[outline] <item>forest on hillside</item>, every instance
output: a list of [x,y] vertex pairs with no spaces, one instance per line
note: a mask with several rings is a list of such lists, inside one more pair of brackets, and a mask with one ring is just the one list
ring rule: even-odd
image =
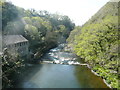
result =
[[[37,11],[33,9],[27,10],[24,9],[20,7],[18,7],[14,5],[10,2],[4,2],[0,1],[0,12],[2,12],[2,35],[23,35],[29,42],[29,51],[34,54],[36,54],[36,55],[33,59],[34,61],[39,59],[45,52],[54,47],[55,47],[61,43],[64,43],[66,39],[67,37],[68,39],[69,34],[74,28],[75,24],[72,21],[68,16],[56,14],[52,14],[47,11]],[[17,55],[16,58],[17,60],[14,62],[10,62],[15,60],[7,53],[7,56],[3,55],[8,59],[5,60],[3,56],[3,60],[3,81],[3,87],[9,87],[13,86],[10,84],[12,83],[11,76],[13,72],[19,72],[18,69],[20,67],[24,66],[23,63],[24,63],[24,59],[20,59]]]
[[[90,65],[91,69],[95,72],[101,77],[106,80],[107,83],[113,88],[120,88],[118,82],[118,81],[120,77],[119,68],[119,53],[120,55],[119,48],[120,41],[118,32],[119,34],[120,25],[118,21],[120,15],[118,11],[120,10],[120,4],[118,3],[109,2],[104,6],[82,26],[75,26],[75,25],[69,17],[65,15],[53,14],[47,11],[37,11],[33,9],[27,10],[23,9],[25,8],[18,7],[14,5],[10,2],[4,2],[0,1],[0,12],[2,12],[2,18],[0,18],[2,21],[2,35],[23,35],[29,42],[29,51],[35,55],[36,55],[33,59],[33,60],[37,60],[41,58],[47,51],[59,45],[59,44],[67,42],[67,47],[69,47],[72,51],[74,53],[79,57],[86,63]],[[16,56],[16,58],[12,58],[12,57],[9,53],[5,53],[2,57],[3,83],[3,88],[9,88],[13,87],[13,83],[12,76],[15,73],[20,73],[21,67],[24,67],[25,60]],[[79,10],[78,13],[80,12]]]
[[118,73],[119,69],[118,67],[119,55],[120,53],[118,52],[119,48],[118,46],[120,43],[119,36],[118,32],[119,32],[120,25],[118,22],[119,15],[118,11],[120,8],[120,4],[119,4],[115,2],[109,2],[104,6],[87,22],[81,27],[75,27],[75,28],[70,34],[69,38],[67,39],[68,45],[68,47],[72,47],[73,52],[75,53],[83,59],[86,63],[90,64],[91,68],[96,72],[104,79],[108,82],[107,83],[111,85],[112,87],[117,88],[118,86],[118,79],[120,75],[120,72],[118,77]]
[[30,46],[30,50],[34,53],[36,53],[38,49],[40,52],[40,50],[44,51],[46,50],[42,50],[42,49],[44,45],[44,49],[49,49],[56,46],[61,43],[64,42],[65,42],[65,40],[69,35],[70,31],[74,29],[75,24],[71,21],[69,17],[67,16],[56,14],[51,14],[47,11],[36,11],[33,9],[29,10],[25,10],[22,8],[15,6],[11,3],[7,2],[1,2],[2,8],[2,27],[3,35],[22,35],[29,40]]

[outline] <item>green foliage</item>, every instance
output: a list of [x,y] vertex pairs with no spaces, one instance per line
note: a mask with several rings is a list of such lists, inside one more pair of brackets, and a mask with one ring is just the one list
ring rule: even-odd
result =
[[[40,48],[46,47],[46,50],[53,47],[53,46],[57,46],[55,45],[62,42],[60,41],[64,36],[65,40],[68,36],[70,32],[74,27],[74,23],[72,23],[72,22],[68,16],[64,16],[56,14],[51,14],[47,11],[37,11],[33,9],[29,10],[25,10],[22,8],[14,6],[12,3],[6,2],[2,2],[4,3],[0,4],[2,6],[2,10],[3,18],[2,16],[3,28],[2,26],[3,33],[4,35],[13,34],[21,34],[29,40],[30,50],[35,53],[38,52],[37,49]],[[51,45],[48,49],[47,46],[48,44],[46,43],[52,43],[54,41],[53,45]],[[50,32],[50,36],[49,34],[48,32]],[[47,37],[51,37],[50,39]]]
[[6,50],[2,56],[2,88],[9,88],[13,87],[13,83],[14,83],[12,76],[15,74],[21,73],[20,72],[20,68],[24,67],[24,60],[21,59],[18,54],[13,55],[15,56],[11,56],[11,54],[7,51]]
[[25,24],[32,24],[32,22],[30,18],[31,17],[23,17],[23,20]]
[[16,6],[14,6],[14,5],[7,2],[2,2],[1,6],[2,4],[2,24],[3,22],[2,27],[4,31],[4,28],[7,24],[7,22],[12,21],[16,19],[18,15],[18,12]]
[[8,35],[13,34],[24,34],[24,24],[19,20],[14,21],[8,22],[5,28],[3,33],[6,35],[7,35],[10,34]]
[[25,26],[25,31],[26,35],[29,35],[33,40],[37,37],[39,37],[39,33],[37,28],[34,26],[27,24]]
[[117,72],[107,69],[103,68],[105,67],[100,67],[99,65],[95,65],[97,66],[93,67],[93,70],[96,71],[97,75],[98,74],[105,79],[107,83],[111,85],[112,87],[117,88],[118,88],[118,78],[117,74],[116,76]]
[[73,42],[75,41],[75,37],[80,34],[81,28],[80,26],[76,26],[74,30],[72,31],[71,32],[68,38],[67,37],[67,41],[70,45],[70,43],[76,44]]
[[[79,56],[82,58],[84,58],[86,63],[90,64],[93,69],[94,70],[102,77],[105,79],[106,79],[107,83],[111,85],[112,87],[117,88],[118,88],[118,79],[117,75],[118,71],[118,45],[120,42],[120,40],[118,40],[118,15],[117,8],[118,10],[117,4],[112,3],[108,3],[97,13],[85,24],[83,25],[81,29],[76,30],[76,29],[71,32],[70,36],[67,40],[69,44],[73,44],[71,46],[75,47],[74,48],[74,52]],[[108,11],[108,7],[110,7],[111,8],[113,12],[109,11],[110,9]],[[74,34],[78,32],[79,30],[79,34]],[[72,37],[72,42],[71,40]],[[73,42],[75,43],[72,43]]]
[[[0,6],[3,8],[0,8],[0,12],[2,12],[2,27],[3,33],[4,35],[13,34],[21,34],[29,40],[30,49],[34,54],[38,52],[38,50],[42,52],[39,53],[43,54],[44,52],[42,51],[45,51],[55,46],[59,43],[61,43],[63,37],[65,40],[68,36],[70,32],[74,27],[74,23],[72,23],[72,22],[68,16],[64,16],[56,14],[51,14],[47,11],[35,11],[34,9],[28,10],[24,10],[23,8],[17,7],[11,3],[7,2],[0,2]],[[46,49],[41,51],[40,49],[44,48],[42,47],[46,47]],[[48,44],[51,43],[53,44]]]
[[[1,2],[0,0],[0,6],[3,8],[0,8],[0,12],[2,12],[2,18],[0,16],[0,19],[2,19],[2,24],[3,35],[23,35],[29,42],[29,49],[34,55],[33,60],[40,59],[41,56],[48,50],[58,45],[58,44],[63,42],[63,39],[66,39],[68,36],[70,32],[74,27],[74,25],[68,16],[64,16],[56,14],[51,14],[47,11],[37,11],[33,9],[29,10],[26,10],[22,8],[15,6],[11,3],[7,2]],[[11,87],[11,82],[8,81],[11,80],[12,73],[17,72],[18,72],[19,69],[18,69],[21,64],[22,66],[22,62],[21,62],[19,57],[15,56],[18,58],[14,59],[9,55],[5,55],[2,57],[6,57],[6,60],[3,59],[3,80],[4,87]],[[13,60],[14,62],[10,61]]]

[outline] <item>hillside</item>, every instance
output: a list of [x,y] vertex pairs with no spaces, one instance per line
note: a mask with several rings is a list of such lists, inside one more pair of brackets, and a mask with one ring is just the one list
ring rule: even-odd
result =
[[81,28],[76,27],[75,30],[72,31],[68,39],[67,38],[68,46],[68,47],[72,48],[74,52],[75,53],[82,58],[85,62],[86,63],[88,63],[94,71],[100,75],[103,79],[105,79],[108,84],[110,84],[110,86],[114,88],[118,88],[118,59],[119,61],[118,54],[118,44],[120,44],[120,40],[118,38],[118,29],[120,25],[118,23],[118,18],[119,14],[118,11],[120,8],[120,4],[119,4],[116,2],[109,2],[99,10],[95,15],[91,17],[91,19],[86,22]]
[[[26,60],[26,57],[21,58],[19,57],[19,53],[14,53],[16,54],[15,57],[17,58],[12,58],[12,55],[10,55],[14,52],[10,52],[4,53],[4,49],[6,48],[3,48],[3,54],[0,58],[3,58],[2,63],[2,71],[3,81],[2,79],[3,88],[9,88],[14,86],[12,85],[14,81],[12,77],[14,73],[18,73],[21,68],[24,68],[25,64],[29,62],[30,63],[38,63],[43,55],[52,48],[53,48],[60,44],[61,43],[65,42],[66,39],[69,35],[71,30],[73,30],[75,25],[68,16],[64,15],[54,14],[49,13],[48,11],[42,10],[37,11],[33,9],[31,9],[25,10],[24,8],[13,5],[12,2],[7,2],[0,1],[0,12],[2,12],[2,18],[0,18],[2,22],[2,28],[1,32],[3,36],[6,35],[21,35],[25,37],[29,42],[29,45],[28,50],[29,48],[28,57],[29,55],[30,59]],[[24,52],[24,50],[20,51],[23,52]],[[14,48],[11,49],[15,50]],[[11,45],[14,46],[14,44]],[[4,43],[4,40],[3,41]],[[21,44],[20,45],[21,47]]]
[[[54,47],[61,43],[65,42],[65,40],[69,35],[70,31],[73,30],[75,24],[73,23],[72,22],[69,17],[64,15],[52,14],[47,11],[37,11],[33,9],[26,10],[23,8],[16,6],[9,2],[0,2],[0,6],[3,8],[0,11],[2,10],[2,31],[3,35],[22,35],[29,40],[30,46],[29,48],[34,54],[39,52],[39,53],[43,54],[43,51],[49,50],[49,49]],[[40,54],[39,56],[41,56]]]

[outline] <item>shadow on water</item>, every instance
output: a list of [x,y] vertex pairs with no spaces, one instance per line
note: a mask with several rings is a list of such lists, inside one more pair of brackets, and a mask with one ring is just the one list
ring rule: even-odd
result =
[[41,65],[33,66],[29,67],[24,74],[20,79],[20,80],[17,84],[16,88],[108,88],[106,84],[103,82],[102,78],[99,77],[93,74],[90,69],[85,66],[73,65],[68,65],[52,64],[39,64]]
[[15,84],[15,88],[19,88],[27,86],[30,88],[35,88],[39,87],[35,84],[31,82],[28,82],[30,78],[31,78],[39,71],[40,71],[43,65],[41,64],[42,65],[38,64],[28,64],[28,66],[23,69],[25,70],[22,70],[22,73],[18,75],[14,75],[14,78],[17,78],[14,83]]
[[74,66],[65,65],[49,64],[45,64],[40,68],[42,69],[36,68],[33,69],[34,70],[36,71],[32,72],[32,69],[27,69],[29,70],[27,71],[29,74],[30,75],[26,74],[23,78],[20,78],[24,80],[19,81],[19,84],[15,87],[18,88],[80,88],[80,87],[74,75]]
[[78,81],[81,86],[81,88],[109,88],[104,82],[102,78],[98,76],[97,76],[91,72],[91,70],[85,66],[76,66],[75,69],[75,74]]
[[46,63],[42,64],[36,64],[28,67],[24,70],[23,74],[19,77],[16,77],[20,79],[17,83],[16,81],[16,88],[108,88],[106,84],[103,82],[102,78],[99,77],[93,74],[90,69],[85,66],[75,65],[68,63],[69,61],[73,60],[73,62],[74,64],[76,60],[80,61],[81,59],[77,57],[73,54],[68,52],[63,52],[60,47],[59,47],[52,49],[42,57],[42,60],[49,61],[59,61],[63,62],[66,61],[68,62],[66,63],[70,65],[59,64],[50,64]]

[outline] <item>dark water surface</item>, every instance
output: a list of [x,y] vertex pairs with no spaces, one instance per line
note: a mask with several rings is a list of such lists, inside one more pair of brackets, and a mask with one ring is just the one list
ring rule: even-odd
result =
[[106,84],[105,84],[101,78],[93,74],[90,69],[85,66],[75,65],[71,64],[77,59],[75,55],[71,53],[61,51],[61,46],[58,47],[50,50],[42,59],[46,61],[54,61],[58,63],[59,64],[52,64],[46,63],[33,65],[29,66],[29,67],[25,72],[23,76],[20,80],[16,86],[18,88],[108,88]]

